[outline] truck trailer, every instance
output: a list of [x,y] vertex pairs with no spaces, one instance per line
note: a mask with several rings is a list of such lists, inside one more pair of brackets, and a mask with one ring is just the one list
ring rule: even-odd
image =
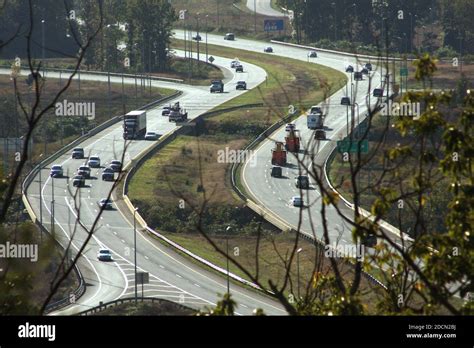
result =
[[123,133],[123,138],[126,140],[134,140],[143,138],[147,131],[146,127],[147,123],[146,110],[137,110],[130,112],[124,116]]

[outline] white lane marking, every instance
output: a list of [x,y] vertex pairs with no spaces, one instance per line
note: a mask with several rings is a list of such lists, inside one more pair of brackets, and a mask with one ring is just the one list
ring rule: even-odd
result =
[[179,278],[181,278],[183,277],[178,274],[175,275]]
[[[96,269],[93,264],[86,255],[82,255],[90,265],[93,271],[96,275],[99,283],[99,286],[97,290],[94,294],[93,296],[88,299],[90,301],[96,297],[101,290],[102,288],[102,280],[100,276],[100,275]],[[62,226],[62,225],[58,223],[56,218],[55,217],[55,221],[63,232],[67,239],[78,252],[80,248],[71,240],[69,235],[66,231]],[[45,207],[49,214],[51,215],[51,211],[49,210],[48,206],[44,200],[43,202]],[[43,191],[44,189],[47,186],[44,186]],[[65,196],[65,198],[67,204],[67,200]]]
[[200,287],[200,285],[195,283],[194,285],[198,287]]

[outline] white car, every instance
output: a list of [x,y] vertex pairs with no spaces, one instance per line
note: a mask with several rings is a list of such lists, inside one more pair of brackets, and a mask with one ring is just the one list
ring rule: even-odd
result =
[[100,249],[98,254],[97,257],[99,261],[111,261],[113,260],[111,251],[107,249]]
[[235,60],[231,61],[231,68],[234,68],[238,65],[240,65],[240,62],[238,60]]
[[285,129],[287,132],[296,130],[296,125],[294,123],[290,123],[286,125]]
[[302,198],[298,196],[295,196],[291,198],[291,204],[296,207],[303,207],[304,203],[303,205],[303,200]]
[[96,168],[100,167],[101,164],[100,159],[98,156],[91,156],[89,159],[88,163],[87,163],[90,168]]
[[147,132],[145,135],[145,140],[158,140],[158,134],[155,132]]

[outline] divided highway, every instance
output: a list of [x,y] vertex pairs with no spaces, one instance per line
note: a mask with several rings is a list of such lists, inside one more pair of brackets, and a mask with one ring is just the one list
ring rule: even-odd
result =
[[[79,265],[87,284],[86,293],[74,304],[54,314],[72,314],[109,301],[134,295],[133,220],[114,203],[114,210],[103,212],[99,225],[84,253]],[[81,189],[76,201],[80,206],[79,215],[75,210],[71,177],[85,160],[75,160],[67,153],[56,160],[54,164],[62,164],[67,177],[54,179],[49,177],[50,165],[41,171],[42,183],[38,174],[27,190],[27,196],[36,215],[40,216],[40,189],[42,194],[43,223],[50,228],[51,213],[54,208],[55,229],[58,239],[64,246],[72,236],[74,253],[87,236],[85,230],[74,223],[78,214],[83,225],[90,227],[99,211],[98,201],[106,196],[113,184],[102,181],[100,176],[101,170],[96,169],[92,171],[93,179],[87,181],[87,187]],[[214,305],[217,301],[217,293],[226,293],[226,280],[200,267],[168,248],[139,233],[137,240],[137,262],[139,271],[150,272],[150,284],[144,286],[144,295],[168,299],[195,308]],[[214,107],[243,93],[234,89],[236,81],[243,78],[247,81],[249,88],[253,88],[265,80],[266,76],[265,70],[253,65],[244,63],[245,73],[234,75],[230,70],[225,74],[229,76],[225,86],[226,94],[210,94],[208,86],[196,87],[153,80],[152,86],[170,88],[183,91],[182,96],[178,99],[183,107],[189,112],[189,118],[192,119]],[[99,155],[104,166],[114,159],[120,159],[124,148],[124,141],[122,137],[122,125],[119,123],[90,138],[77,146],[85,148],[86,155]],[[267,297],[235,285],[231,283],[231,292],[238,303],[237,314],[250,315],[255,308],[263,308],[266,313],[280,315],[286,314],[279,304]],[[176,126],[161,115],[161,108],[157,107],[148,111],[148,130],[163,135],[173,130]],[[141,152],[151,145],[150,141],[131,141],[125,153],[125,165]],[[109,248],[113,252],[114,262],[102,262],[97,260],[97,254],[100,248]],[[107,77],[88,75],[82,72],[81,79],[104,81]],[[216,57],[215,63],[227,69],[230,65],[230,60]],[[112,78],[112,82],[121,82],[121,78]],[[126,79],[125,83],[134,83],[134,79]],[[49,77],[56,77],[51,72]]]
[[[56,314],[72,314],[108,301],[134,294],[133,271],[133,222],[127,212],[117,209],[102,213],[99,226],[81,259],[79,266],[86,279],[87,291],[77,302]],[[145,286],[145,295],[164,298],[196,308],[216,304],[217,294],[226,292],[226,279],[205,270],[168,248],[139,233],[137,240],[138,270],[150,272],[150,284]],[[245,70],[244,74],[227,73],[230,79],[226,83],[226,94],[210,94],[208,87],[195,87],[153,80],[152,86],[169,88],[184,91],[179,100],[188,111],[191,119],[241,94],[235,90],[235,81],[245,79],[250,89],[265,81],[266,73],[259,67],[243,62]],[[270,141],[266,141],[258,150],[258,166],[249,170],[247,165],[244,171],[245,183],[260,204],[270,209],[280,209],[281,217],[293,224],[294,209],[289,209],[282,200],[286,200],[288,195],[293,195],[289,183],[293,185],[293,179],[267,185]],[[54,180],[54,205],[56,234],[64,246],[74,233],[76,216],[73,199],[69,190],[72,185],[70,178]],[[79,146],[84,148],[87,155],[99,155],[104,166],[113,159],[120,159],[124,144],[121,124],[116,124],[89,139]],[[105,197],[111,185],[100,180],[100,172],[96,169],[92,174],[96,179],[88,181],[89,187],[81,189],[81,195],[77,200],[80,205],[80,221],[86,226],[90,226],[98,211],[97,201]],[[232,284],[231,292],[239,305],[237,309],[238,314],[249,315],[256,307],[263,308],[266,313],[280,315],[287,314],[280,305],[268,297]],[[51,215],[53,194],[53,179],[49,178],[49,166],[41,171],[42,183],[37,175],[26,192],[36,215],[39,216],[40,200],[40,189],[43,196],[43,220],[47,226]],[[222,36],[208,35],[208,43],[261,53],[267,43],[248,40],[224,41]],[[176,126],[163,116],[159,107],[148,112],[148,129],[163,135],[171,131]],[[314,62],[340,70],[347,64],[349,59],[335,54],[321,54]],[[327,119],[328,125],[334,129],[333,138],[345,127],[345,110],[341,116],[341,108],[335,108]],[[285,57],[307,60],[305,50],[274,45],[276,54]],[[64,166],[66,174],[70,177],[84,161],[70,159],[70,154],[66,154],[54,162]],[[132,141],[125,155],[125,165],[151,144],[144,141]],[[110,249],[114,256],[114,262],[106,263],[97,261],[97,251],[103,247]],[[85,232],[79,227],[75,233],[73,240],[76,249],[85,238]],[[230,67],[230,59],[216,57],[215,64],[226,68]],[[367,91],[367,86],[363,83],[358,86],[361,107]],[[106,77],[82,74],[81,79],[105,81]],[[299,129],[304,129],[303,118],[297,122]],[[176,30],[177,38],[183,37],[183,31]],[[336,104],[339,94],[331,100],[331,105]],[[112,82],[121,82],[121,78],[112,78]],[[133,79],[125,79],[125,83],[134,83]],[[293,172],[287,171],[286,176],[291,177]],[[281,133],[275,136],[281,139]],[[251,179],[252,174],[258,178]],[[345,88],[340,93],[345,94]]]

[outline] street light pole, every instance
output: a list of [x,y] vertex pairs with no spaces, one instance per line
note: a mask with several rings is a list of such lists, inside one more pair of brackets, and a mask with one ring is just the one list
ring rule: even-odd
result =
[[337,11],[336,4],[337,3],[333,2],[332,5],[334,8],[334,33],[335,41],[337,41],[337,14],[336,9]]
[[197,35],[196,33],[197,48],[198,68],[198,72],[199,72],[200,54],[200,41],[199,26],[199,22],[200,18],[199,17],[199,13],[197,13],[196,22],[197,20]]
[[230,285],[229,268],[229,255],[228,238],[228,234],[231,228],[230,226],[227,226],[226,231],[226,258],[227,280],[227,294],[230,294]]
[[300,299],[300,270],[299,259],[299,255],[302,250],[302,248],[299,248],[297,251],[297,289],[298,299]]
[[138,210],[138,208],[136,208],[135,207],[133,217],[134,215],[134,263],[135,283],[135,304],[137,304],[137,296],[138,292],[137,287],[137,255],[136,236],[137,233],[136,228],[136,213]]
[[41,20],[42,26],[42,57],[43,63],[44,65],[45,55],[45,23],[45,19]]
[[209,31],[208,26],[208,19],[209,15],[206,15],[206,64],[208,61],[208,29]]
[[256,4],[256,0],[254,0],[254,30],[256,34],[257,31],[257,17]]
[[51,234],[53,234],[54,236],[55,230],[55,217],[54,219],[55,213],[55,208],[54,189],[54,176],[51,177],[52,185],[52,191],[51,210]]

